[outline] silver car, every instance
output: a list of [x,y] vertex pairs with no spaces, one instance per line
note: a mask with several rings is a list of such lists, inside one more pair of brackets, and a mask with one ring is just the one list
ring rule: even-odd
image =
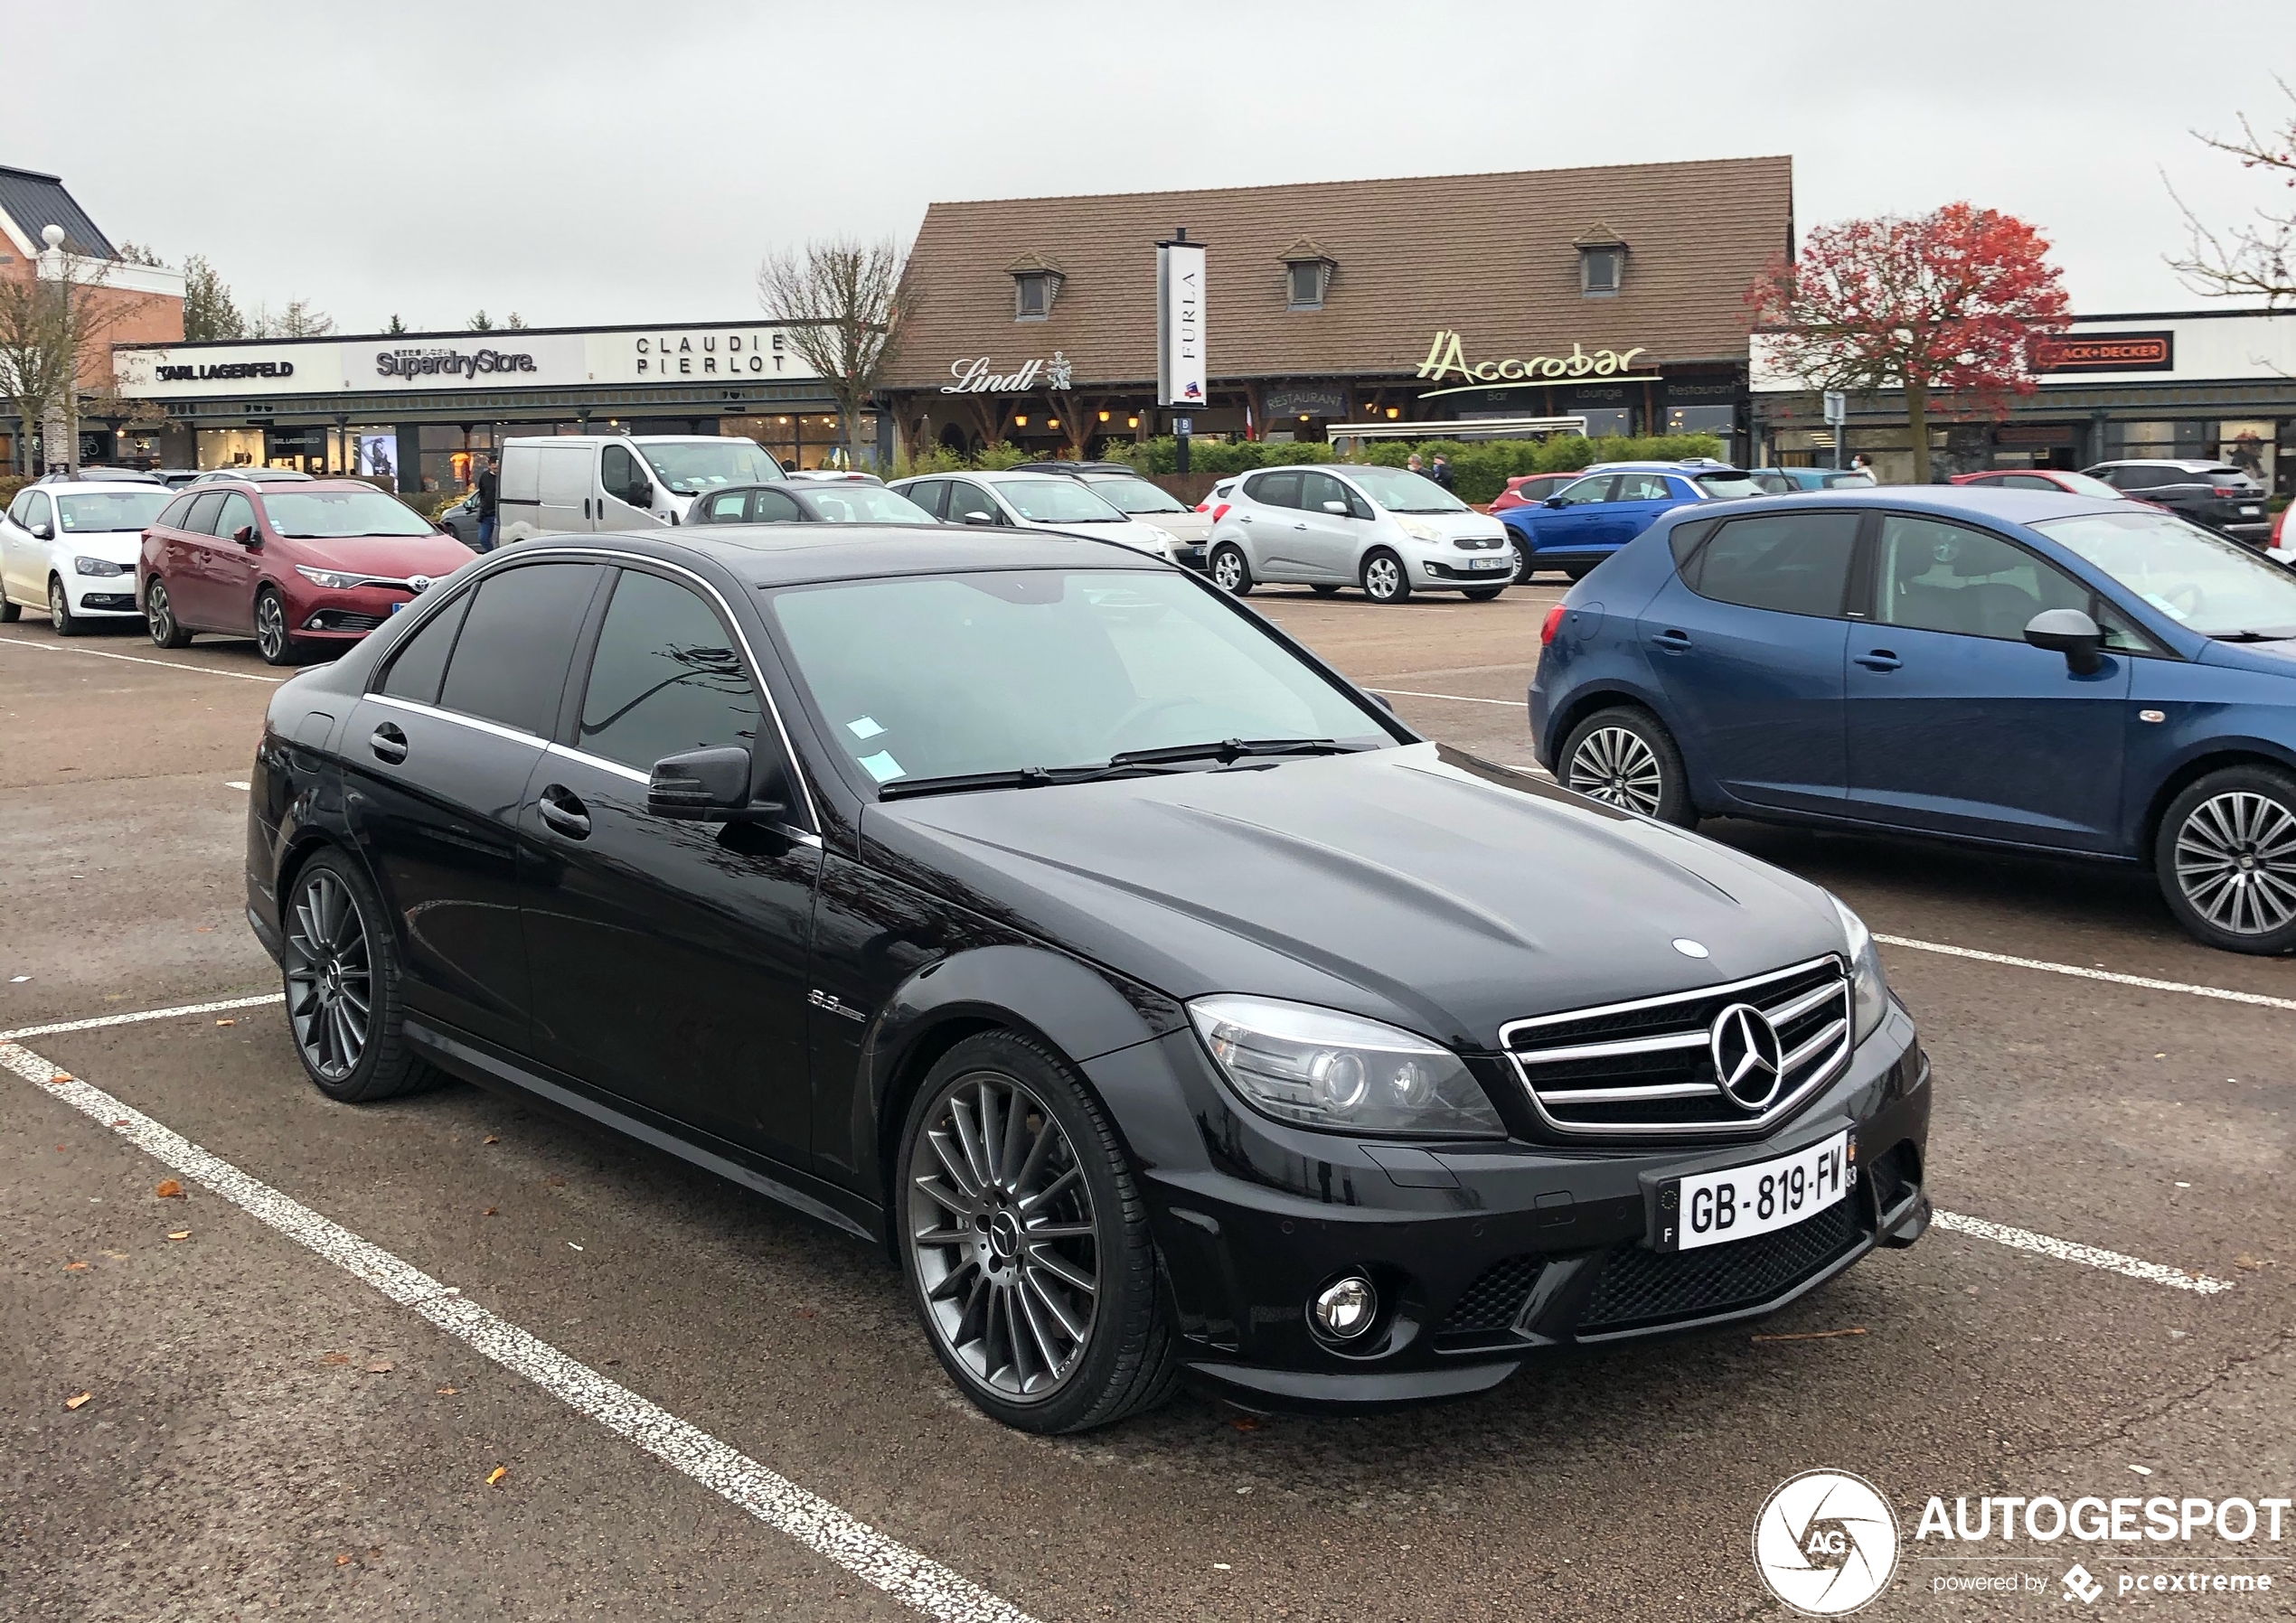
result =
[[1216,502],[1208,568],[1214,584],[1240,596],[1258,584],[1302,583],[1326,596],[1355,584],[1378,604],[1400,603],[1418,590],[1459,591],[1475,601],[1497,598],[1512,578],[1514,560],[1501,521],[1475,511],[1426,477],[1400,469],[1369,465],[1323,465],[1260,469],[1246,476]]

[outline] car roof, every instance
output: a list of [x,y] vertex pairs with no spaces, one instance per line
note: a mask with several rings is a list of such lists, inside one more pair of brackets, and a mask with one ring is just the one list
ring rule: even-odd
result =
[[2094,467],[2148,466],[2170,467],[2189,471],[2231,467],[2235,465],[2217,459],[2158,458],[2128,458],[2111,460],[2090,464]]
[[71,493],[98,492],[131,492],[169,493],[165,486],[152,481],[131,479],[85,478],[77,480],[42,480],[27,488],[37,488],[53,493]]
[[1985,523],[2023,525],[2084,513],[2127,514],[2131,504],[2124,499],[2087,496],[2054,489],[2040,491],[2000,488],[1983,485],[1928,484],[1915,485],[1838,487],[1813,493],[1770,494],[1700,506],[1694,511],[1697,521],[1767,511],[1811,512],[1839,508],[1879,508]]
[[1156,569],[1172,568],[1132,548],[1097,539],[1035,530],[993,530],[942,525],[826,524],[743,524],[682,527],[676,531],[541,536],[517,549],[630,550],[673,563],[696,556],[758,587],[916,575],[1049,568]]

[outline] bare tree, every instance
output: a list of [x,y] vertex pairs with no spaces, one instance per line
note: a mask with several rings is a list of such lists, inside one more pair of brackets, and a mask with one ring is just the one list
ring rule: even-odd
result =
[[853,463],[853,428],[877,382],[896,354],[906,326],[921,296],[921,289],[905,275],[906,254],[891,238],[867,244],[842,238],[769,255],[760,267],[757,280],[761,302],[770,318],[787,324],[786,343],[827,382],[840,411],[840,441],[848,466]]
[[[2296,206],[2259,206],[2254,221],[2218,230],[2203,223],[2171,187],[2170,192],[2187,222],[2189,239],[2186,257],[2166,261],[2197,291],[2211,297],[2262,297],[2272,305],[2296,301]],[[2296,188],[2296,107],[2284,123],[2270,135],[2260,135],[2245,114],[2240,117],[2237,138],[2222,138],[2194,133],[2207,147],[2236,159],[2243,168],[2261,171],[2285,188]],[[2296,91],[2281,79],[2282,92],[2296,105]]]
[[26,443],[34,427],[42,427],[47,459],[78,472],[80,380],[90,371],[100,373],[99,390],[112,389],[106,334],[126,311],[122,300],[106,296],[111,264],[57,252],[32,268],[31,277],[0,278],[0,389],[15,408]]
[[307,298],[292,300],[275,314],[265,305],[258,305],[248,319],[246,335],[254,338],[287,338],[322,337],[334,333],[334,318],[315,307]]

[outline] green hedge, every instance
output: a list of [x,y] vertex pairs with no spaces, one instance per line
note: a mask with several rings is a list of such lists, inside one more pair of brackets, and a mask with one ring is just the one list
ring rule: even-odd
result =
[[[1676,459],[1718,455],[1723,445],[1716,436],[1690,435],[1633,437],[1560,436],[1543,440],[1461,441],[1435,438],[1416,442],[1377,441],[1367,446],[1351,461],[1401,467],[1415,451],[1429,463],[1438,452],[1449,458],[1458,496],[1471,503],[1489,502],[1503,490],[1508,478],[1529,474],[1574,471],[1599,462]],[[1329,444],[1320,442],[1198,442],[1191,444],[1190,472],[1224,475],[1262,466],[1343,461]],[[1128,461],[1144,474],[1166,474],[1177,472],[1177,443],[1167,436],[1131,447],[1110,447],[1109,459]]]
[[33,482],[33,476],[5,474],[0,474],[0,509],[13,504],[15,496],[24,486]]

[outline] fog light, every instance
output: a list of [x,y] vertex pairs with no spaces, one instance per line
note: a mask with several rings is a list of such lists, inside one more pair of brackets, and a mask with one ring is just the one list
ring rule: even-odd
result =
[[1376,1292],[1369,1280],[1352,1274],[1326,1288],[1315,1299],[1312,1309],[1316,1324],[1324,1333],[1338,1340],[1350,1340],[1369,1331],[1376,1317],[1378,1306]]

